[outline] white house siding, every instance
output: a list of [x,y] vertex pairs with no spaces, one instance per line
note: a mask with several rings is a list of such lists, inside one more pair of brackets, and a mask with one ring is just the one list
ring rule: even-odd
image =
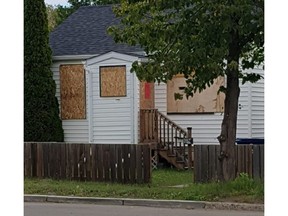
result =
[[166,115],[167,113],[167,91],[166,84],[162,83],[158,84],[159,83],[155,83],[155,108],[156,108],[161,112]]
[[[261,79],[256,83],[252,84],[251,91],[252,108],[251,111],[251,138],[264,138],[264,84],[265,80]],[[256,69],[252,71],[260,74],[264,77],[264,71],[259,69]]]
[[[125,55],[114,53],[110,53],[100,57],[96,57],[95,59],[88,60],[87,67],[92,84],[90,91],[92,104],[91,107],[92,111],[90,132],[90,142],[97,144],[122,144],[137,143],[138,139],[137,121],[138,119],[138,108],[136,111],[135,107],[139,102],[139,97],[135,95],[136,90],[135,83],[135,74],[130,73],[131,64],[135,59]],[[124,64],[126,67],[126,97],[100,97],[99,76],[99,66],[119,66]]]
[[240,82],[240,91],[239,100],[238,102],[239,106],[237,118],[237,130],[236,137],[239,138],[250,138],[251,136],[251,84],[249,83],[245,83],[243,86],[241,83],[241,79]]
[[[239,138],[264,137],[264,114],[263,110],[264,105],[263,100],[263,85],[260,80],[258,85],[248,83],[240,86],[240,91],[239,104],[237,124],[237,132],[236,137]],[[213,114],[168,114],[168,117],[180,126],[185,129],[188,127],[192,127],[192,135],[194,139],[194,144],[218,144],[217,136],[219,136],[221,129],[221,125],[223,117],[223,113],[215,113]],[[162,84],[155,84],[155,107],[161,112],[167,116],[167,107],[166,88],[166,84],[160,83]]]
[[[76,120],[62,120],[62,125],[64,132],[64,141],[67,142],[89,142],[89,125],[88,120],[89,112],[88,108],[89,104],[88,97],[86,97],[86,119]],[[58,99],[60,112],[61,112],[61,108],[60,87],[60,76],[59,69],[60,65],[75,64],[83,64],[83,62],[81,61],[58,61],[53,63],[51,69],[53,73],[53,77],[55,81],[56,85],[56,95],[57,99]],[[88,86],[87,82],[86,83],[86,96],[88,92]],[[87,81],[87,72],[86,74],[86,81]]]

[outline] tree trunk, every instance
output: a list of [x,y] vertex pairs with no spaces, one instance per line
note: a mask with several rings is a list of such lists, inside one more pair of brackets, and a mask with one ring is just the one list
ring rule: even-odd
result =
[[237,120],[238,104],[239,92],[240,94],[239,85],[239,81],[238,76],[235,77],[231,75],[227,75],[227,91],[225,99],[224,116],[222,123],[221,129],[221,133],[218,139],[220,143],[220,154],[219,158],[221,166],[221,170],[220,179],[226,181],[234,179],[236,175],[235,145],[236,133]]
[[235,179],[236,175],[236,159],[235,146],[236,134],[237,122],[238,104],[240,91],[239,84],[239,53],[238,32],[233,31],[231,34],[232,36],[232,42],[229,47],[229,53],[227,61],[227,68],[226,72],[227,78],[227,83],[225,100],[224,109],[224,116],[221,127],[221,133],[218,137],[220,144],[220,154],[218,158],[220,160],[221,168],[221,172],[218,180],[226,181]]

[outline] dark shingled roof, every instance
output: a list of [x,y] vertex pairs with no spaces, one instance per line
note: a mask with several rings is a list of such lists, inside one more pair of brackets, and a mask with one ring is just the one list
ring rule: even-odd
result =
[[130,53],[142,51],[139,47],[133,47],[123,44],[116,44],[111,36],[108,35],[106,31],[108,27],[112,25],[119,24],[120,21],[115,16],[112,10],[112,6],[110,5],[108,6],[87,6],[81,7],[75,12],[71,15],[60,25],[52,32],[50,34],[50,45],[52,49],[53,56],[74,55],[87,55],[102,54],[107,52],[112,51],[129,54]]

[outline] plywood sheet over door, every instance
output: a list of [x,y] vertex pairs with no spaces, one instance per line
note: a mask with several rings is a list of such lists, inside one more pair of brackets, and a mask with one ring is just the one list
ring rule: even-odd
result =
[[151,83],[143,81],[141,82],[140,83],[140,109],[151,109],[155,108],[155,96],[154,91],[155,93],[154,87],[154,83],[151,82]]

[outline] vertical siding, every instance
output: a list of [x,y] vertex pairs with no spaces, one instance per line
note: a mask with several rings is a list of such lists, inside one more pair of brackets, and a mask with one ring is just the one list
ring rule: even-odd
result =
[[[67,142],[89,142],[89,137],[88,120],[89,112],[88,108],[89,104],[88,97],[86,97],[86,119],[76,120],[62,120],[62,125],[64,132],[64,141]],[[80,61],[57,61],[59,62],[54,62],[51,67],[51,69],[53,73],[53,79],[55,80],[56,86],[56,95],[57,99],[58,99],[60,112],[61,112],[61,108],[60,87],[60,77],[59,68],[61,64],[84,64]],[[88,92],[88,85],[86,81],[86,96]],[[86,79],[87,81],[87,76]]]
[[159,83],[155,83],[155,108],[156,108],[161,112],[166,115],[167,113],[167,91],[166,84],[162,83],[158,84]]
[[138,128],[135,128],[135,143],[139,143],[140,141],[140,82],[137,77],[138,76],[134,75],[134,108],[135,106],[134,115],[134,128],[135,126]]
[[[134,122],[133,126],[134,130],[134,138],[133,143],[138,144],[140,139],[140,113],[139,115],[140,107],[140,83],[135,73],[131,74],[131,78],[132,76],[134,81],[133,90],[133,98],[134,114]],[[130,74],[131,65],[129,71]]]
[[[257,83],[252,84],[251,94],[252,98],[251,121],[252,121],[251,125],[252,133],[252,138],[264,138],[264,79],[260,79]],[[259,69],[254,69],[253,72],[260,74],[264,77],[264,71]]]
[[240,80],[240,91],[239,100],[238,104],[239,104],[237,119],[237,130],[236,137],[239,138],[250,138],[251,136],[251,118],[250,114],[251,106],[251,98],[250,94],[251,88],[251,84],[249,83],[245,83],[243,86],[241,83],[242,81]]
[[[92,80],[92,129],[93,143],[102,144],[122,144],[137,143],[137,137],[135,140],[136,129],[134,119],[138,115],[135,115],[135,111],[134,104],[137,104],[137,97],[135,100],[134,95],[135,89],[134,82],[134,78],[135,74],[130,74],[131,63],[129,62],[111,58],[95,64],[89,66],[89,70],[91,74]],[[114,65],[126,65],[126,90],[127,94],[126,97],[100,97],[99,78],[99,66],[111,66]]]

